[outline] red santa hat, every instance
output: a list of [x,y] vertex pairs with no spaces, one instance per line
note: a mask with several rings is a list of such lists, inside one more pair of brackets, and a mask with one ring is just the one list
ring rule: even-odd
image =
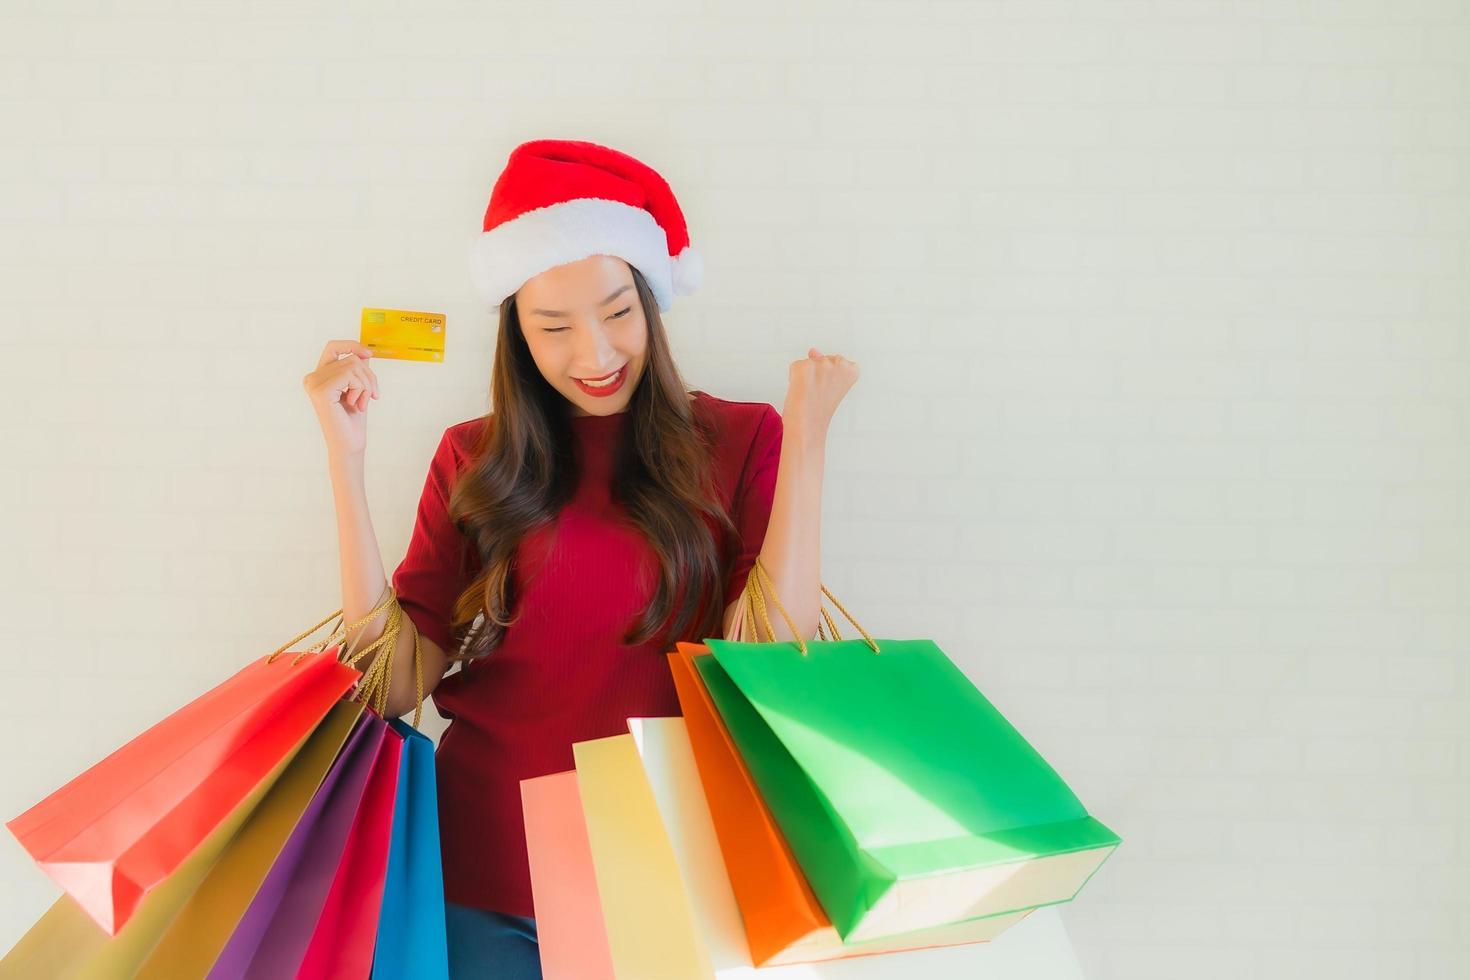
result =
[[478,293],[493,308],[544,270],[598,254],[617,255],[639,270],[656,296],[660,312],[670,309],[674,295],[692,294],[702,280],[703,261],[690,245],[684,217],[669,185],[655,170],[625,153],[587,141],[541,139],[522,143],[514,149],[493,188],[480,233],[471,247],[471,273]]

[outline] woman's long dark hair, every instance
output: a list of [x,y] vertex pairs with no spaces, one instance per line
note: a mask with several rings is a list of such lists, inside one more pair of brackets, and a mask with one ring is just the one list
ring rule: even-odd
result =
[[[694,641],[719,634],[724,609],[719,602],[737,550],[729,546],[722,562],[716,528],[728,546],[739,535],[713,484],[714,422],[695,409],[671,356],[656,300],[641,273],[630,265],[648,328],[646,370],[634,392],[613,469],[612,496],[656,552],[661,570],[657,589],[647,609],[624,631],[623,644],[644,644],[666,627],[659,649],[672,648],[670,637]],[[472,457],[453,486],[449,503],[449,517],[479,552],[482,569],[456,601],[451,622],[451,660],[472,660],[492,652],[518,617],[512,568],[517,546],[529,531],[551,522],[573,493],[578,479],[567,399],[542,377],[524,340],[513,293],[502,302],[491,389],[493,412],[484,418]],[[481,613],[485,617],[466,646],[465,642]]]

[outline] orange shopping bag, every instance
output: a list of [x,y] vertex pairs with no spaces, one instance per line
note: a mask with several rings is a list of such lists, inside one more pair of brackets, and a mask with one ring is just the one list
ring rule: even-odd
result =
[[899,936],[845,945],[823,910],[749,772],[694,665],[695,658],[712,655],[706,646],[680,641],[668,657],[693,754],[719,846],[743,923],[752,963],[757,967],[791,963],[811,963],[854,956],[990,941],[1027,916],[1029,910],[954,923]]
[[703,645],[678,641],[675,651],[667,654],[681,708],[724,860],[742,914],[753,963],[758,966],[774,961],[784,950],[809,944],[824,930],[832,927],[749,776],[693,664],[694,657],[710,655]]
[[[391,646],[399,616],[394,608],[384,637],[344,657],[341,640],[391,605],[394,591],[387,589],[388,598],[359,622],[347,625],[338,611],[270,654],[259,657],[220,684],[166,717],[6,824],[33,859],[109,937],[118,935],[147,895],[167,881],[263,785],[339,701],[361,681],[354,698],[384,692],[391,656],[377,658],[365,673],[352,665],[377,649]],[[288,649],[336,617],[339,624],[328,638],[299,653]]]
[[298,656],[262,657],[112,753],[7,824],[33,859],[111,936],[126,923],[143,896],[172,872],[322,718],[362,674],[341,663],[331,651]]

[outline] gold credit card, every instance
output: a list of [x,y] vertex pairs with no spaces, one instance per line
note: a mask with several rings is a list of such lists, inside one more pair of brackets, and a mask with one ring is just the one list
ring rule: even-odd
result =
[[362,309],[360,342],[371,349],[375,357],[440,362],[444,360],[446,316],[440,313],[369,308]]

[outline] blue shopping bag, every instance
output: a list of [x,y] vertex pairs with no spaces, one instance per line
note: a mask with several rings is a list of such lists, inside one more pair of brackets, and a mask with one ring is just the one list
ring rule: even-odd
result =
[[448,980],[448,968],[444,901],[436,791],[434,747],[432,741],[410,725],[396,718],[389,724],[404,740],[389,857],[372,972],[372,977],[410,980]]

